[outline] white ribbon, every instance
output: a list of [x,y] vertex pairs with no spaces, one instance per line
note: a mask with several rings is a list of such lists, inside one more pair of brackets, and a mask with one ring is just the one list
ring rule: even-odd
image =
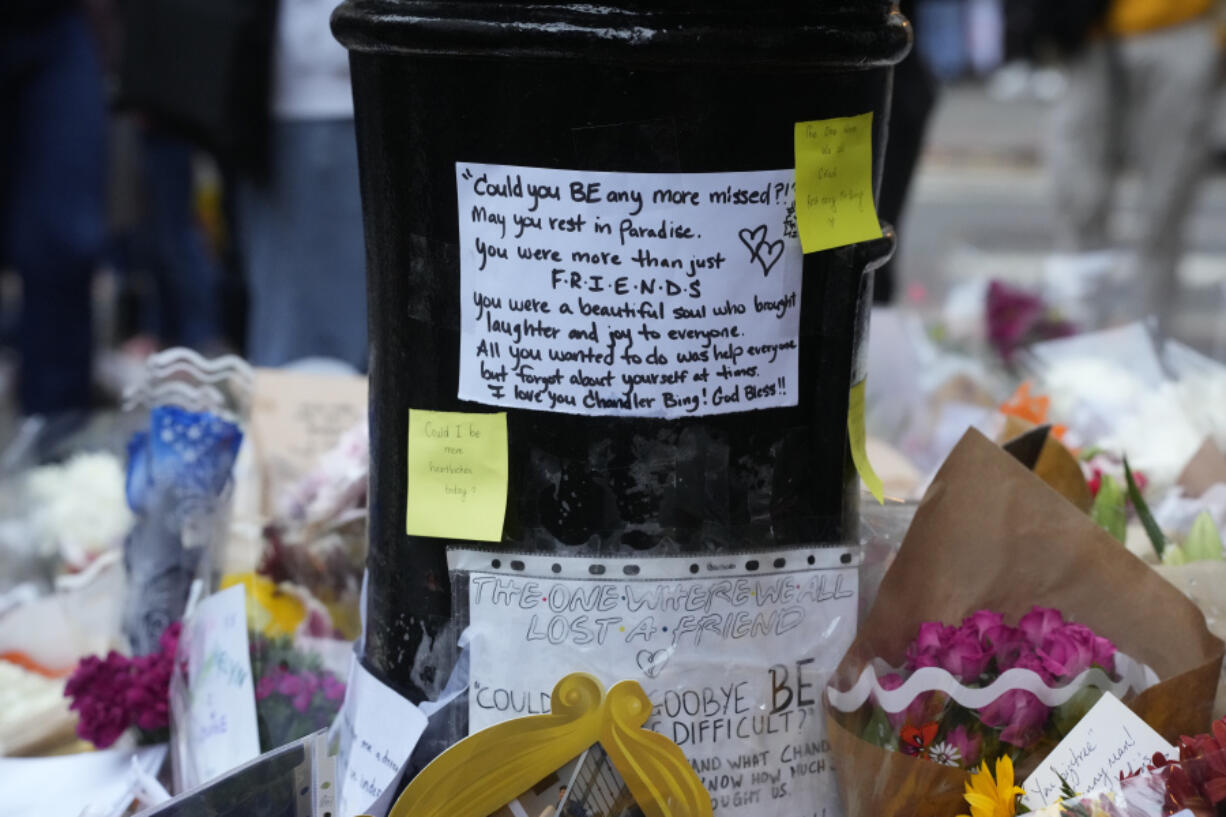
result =
[[1009,691],[1022,690],[1032,693],[1046,706],[1055,707],[1065,703],[1084,688],[1094,686],[1123,699],[1130,691],[1140,692],[1158,683],[1158,676],[1151,668],[1121,653],[1115,653],[1115,667],[1122,680],[1113,681],[1100,669],[1094,668],[1084,671],[1067,684],[1057,687],[1048,686],[1041,676],[1033,670],[1018,668],[1008,670],[986,687],[966,687],[948,672],[938,667],[928,667],[917,670],[898,688],[886,691],[880,684],[881,675],[900,672],[878,659],[866,666],[851,689],[842,692],[831,683],[826,692],[831,706],[844,713],[856,711],[872,697],[880,707],[890,714],[902,712],[920,695],[926,692],[942,692],[964,707],[970,709],[980,709],[989,705]]

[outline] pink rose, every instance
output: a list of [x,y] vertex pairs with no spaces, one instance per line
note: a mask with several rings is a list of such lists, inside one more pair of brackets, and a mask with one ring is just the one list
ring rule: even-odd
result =
[[940,657],[942,667],[964,684],[970,683],[978,679],[985,670],[993,654],[984,649],[975,633],[967,631],[957,631],[943,652]]
[[1064,620],[1060,612],[1054,609],[1040,607],[1036,605],[1031,611],[1022,617],[1018,624],[1018,628],[1035,649],[1041,646],[1048,635],[1064,626]]
[[948,627],[938,622],[926,622],[921,624],[916,639],[908,648],[906,652],[906,669],[911,672],[921,668],[941,665],[941,655],[952,639],[956,631],[954,627]]
[[[883,690],[890,691],[898,688],[902,686],[904,682],[903,677],[896,673],[889,673],[879,678],[878,683]],[[896,713],[886,712],[886,716],[892,727],[896,730],[900,728],[906,721],[906,710]]]
[[920,650],[938,650],[943,648],[952,637],[955,631],[953,627],[949,627],[939,622],[925,622],[921,624],[914,643],[915,647]]
[[896,689],[902,686],[904,682],[902,676],[897,673],[889,673],[879,678],[878,683],[883,690],[890,691]]
[[[1082,627],[1080,632],[1066,627],[1049,634],[1039,649],[1038,654],[1048,671],[1053,677],[1065,681],[1071,680],[1090,667],[1093,662],[1093,634],[1086,628]],[[1079,625],[1069,625],[1074,628]]]
[[998,673],[1003,673],[1016,666],[1020,656],[1033,649],[1021,631],[1015,628],[1004,626],[993,633],[991,646],[994,651]]
[[999,632],[1005,627],[1002,614],[986,610],[980,610],[963,620],[961,631],[973,632],[983,646],[988,647],[992,645],[999,636]]
[[1004,742],[1026,749],[1040,738],[1050,713],[1049,709],[1031,693],[1023,690],[1012,690],[1003,694],[995,701],[979,711],[980,720],[986,726],[1002,729],[1000,738]]
[[1046,684],[1050,686],[1055,679],[1049,671],[1046,662],[1038,653],[1027,645],[1017,655],[1011,668],[1025,669],[1033,671],[1041,677]]
[[1076,642],[1090,653],[1090,663],[1101,667],[1109,674],[1113,675],[1115,671],[1115,659],[1116,647],[1110,640],[1096,635],[1091,629],[1082,624],[1070,623],[1063,628],[1062,632]]
[[953,746],[959,751],[962,765],[969,769],[973,769],[978,763],[980,759],[982,739],[980,735],[970,733],[965,726],[961,725],[949,731],[946,736],[946,742]]

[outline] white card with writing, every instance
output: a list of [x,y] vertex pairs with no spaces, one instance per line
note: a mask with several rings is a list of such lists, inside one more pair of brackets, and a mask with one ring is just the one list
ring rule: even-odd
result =
[[188,670],[185,708],[181,712],[187,724],[176,723],[176,729],[186,741],[185,785],[190,787],[208,782],[260,755],[254,691],[248,641],[244,586],[236,585],[207,597],[200,602],[185,623],[184,634],[186,641]]
[[470,655],[469,718],[471,732],[514,718],[549,712],[551,690],[562,677],[574,672],[592,673],[608,687],[625,679],[638,681],[655,706],[646,726],[678,743],[710,793],[716,817],[756,817],[761,814],[838,816],[835,772],[820,704],[822,690],[855,635],[858,591],[857,555],[845,548],[813,548],[735,555],[600,560],[449,551],[450,569],[469,572],[456,603],[468,602]]
[[1133,772],[1150,763],[1155,752],[1172,757],[1177,750],[1111,693],[1105,693],[1099,701],[1056,747],[1022,785],[1025,791],[1023,802],[1031,809],[1038,809],[1061,800],[1061,776],[1078,795],[1102,791],[1118,790],[1120,774]]
[[351,665],[344,702],[333,728],[339,739],[338,767],[340,815],[364,814],[382,794],[408,758],[427,725],[427,717],[419,708],[374,677],[355,658]]
[[803,256],[796,226],[793,169],[723,173],[611,173],[456,163],[461,273],[461,340],[459,398],[505,407],[581,414],[676,418],[797,405],[798,399],[799,318]]

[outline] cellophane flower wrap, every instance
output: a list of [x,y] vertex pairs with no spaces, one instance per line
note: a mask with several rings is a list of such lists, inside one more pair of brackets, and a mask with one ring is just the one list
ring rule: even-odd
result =
[[[967,634],[972,627],[995,626],[995,619],[978,611],[1001,614],[1003,626],[1020,629],[1024,616],[1046,607],[1027,623],[1061,632],[1071,621],[1115,646],[1115,675],[1120,674],[1120,653],[1151,669],[1158,682],[1139,693],[1125,694],[1124,701],[1168,741],[1199,732],[1210,719],[1224,643],[1210,634],[1200,610],[1079,510],[983,435],[972,429],[959,443],[933,480],[853,644],[832,678],[829,693],[849,693],[869,666],[906,668],[909,647],[915,662],[933,660],[933,652],[963,676],[979,667],[985,635],[974,650]],[[963,796],[968,770],[885,747],[863,737],[872,713],[837,711],[828,695],[824,705],[845,817],[922,817],[965,813]],[[979,724],[953,717],[945,731],[931,736],[965,753],[990,757],[987,742],[995,739],[1011,753],[1005,734],[1025,743],[1040,713],[1024,696],[1015,696],[986,717],[997,726],[987,728],[979,706]],[[1045,752],[1036,741],[1016,771],[1023,780]],[[1079,647],[1056,656],[1054,644],[1047,657],[1058,662],[1082,660]],[[1105,661],[1108,647],[1099,643],[1099,658]],[[956,640],[944,627],[963,633]]]
[[1157,681],[1152,671],[1119,652],[1114,643],[1082,624],[1069,621],[1056,609],[1035,606],[1012,625],[998,612],[981,608],[956,626],[934,621],[922,622],[913,641],[906,648],[904,665],[895,669],[878,661],[866,668],[852,693],[830,692],[830,705],[842,714],[856,714],[864,724],[860,737],[878,746],[951,767],[974,770],[983,758],[1009,757],[1023,768],[1032,765],[1030,758],[1047,754],[1108,690],[1121,697],[1140,692]]

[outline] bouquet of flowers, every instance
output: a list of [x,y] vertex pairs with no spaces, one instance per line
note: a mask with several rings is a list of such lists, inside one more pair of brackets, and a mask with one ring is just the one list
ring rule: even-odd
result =
[[1082,624],[1067,621],[1058,610],[1035,606],[1011,627],[1001,613],[983,609],[974,613],[956,627],[932,621],[921,624],[916,638],[907,648],[905,666],[899,670],[872,664],[863,671],[861,689],[872,690],[862,706],[858,696],[831,690],[830,704],[844,713],[859,708],[866,723],[860,734],[863,739],[881,747],[948,766],[974,769],[981,758],[1008,754],[1015,762],[1054,746],[1108,689],[1119,696],[1131,689],[1138,692],[1157,681],[1152,672],[1118,651],[1113,643]]
[[141,734],[141,743],[165,741],[169,724],[169,685],[182,624],[174,621],[160,636],[158,652],[131,658],[112,650],[104,658],[89,656],[81,660],[65,687],[65,696],[72,699],[70,709],[79,713],[77,735],[100,749],[111,747],[128,728],[136,727]]
[[310,734],[331,724],[343,702],[346,684],[325,668],[317,654],[296,649],[290,636],[269,637],[252,631],[249,638],[261,751],[268,751]]
[[[825,702],[829,736],[846,817],[922,817],[958,813],[971,760],[1001,756],[1029,765],[1041,761],[1046,742],[1057,738],[1093,701],[1098,689],[1112,690],[1167,741],[1196,731],[1210,721],[1224,643],[1210,634],[1198,608],[1080,511],[1003,450],[972,429],[958,444],[932,483],[854,641],[831,680]],[[841,696],[861,695],[856,708],[838,707]],[[951,748],[960,754],[957,767],[942,764],[953,760]],[[881,709],[874,732],[869,727],[877,706]],[[1137,676],[1130,663],[1153,669]],[[948,680],[931,683],[936,672]],[[1023,688],[1021,676],[1033,676]]]

